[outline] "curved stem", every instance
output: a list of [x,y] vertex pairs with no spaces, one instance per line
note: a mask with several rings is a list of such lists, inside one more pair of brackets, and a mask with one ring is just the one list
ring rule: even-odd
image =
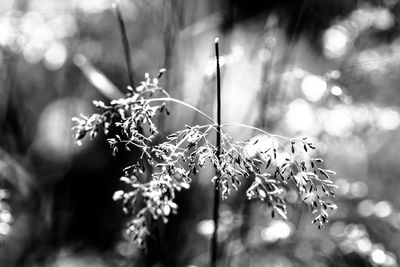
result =
[[[158,88],[151,88],[151,90],[158,91],[159,91],[165,95],[166,97],[170,98],[172,97],[168,94],[169,93],[160,87],[156,87]],[[154,93],[150,91],[144,91],[142,92],[138,93],[142,96],[147,93],[150,94]]]
[[166,98],[160,98],[146,99],[146,101],[151,102],[160,102],[158,101],[174,102],[180,104],[189,108],[197,112],[215,124],[217,124],[217,122],[205,113],[197,108],[187,103],[177,99],[169,97],[164,97]]
[[271,137],[274,137],[283,139],[288,141],[300,139],[302,138],[288,138],[280,135],[272,134],[269,133],[259,128],[244,124],[234,123],[236,124],[224,124],[220,126],[223,127],[241,127],[251,129],[262,133]]

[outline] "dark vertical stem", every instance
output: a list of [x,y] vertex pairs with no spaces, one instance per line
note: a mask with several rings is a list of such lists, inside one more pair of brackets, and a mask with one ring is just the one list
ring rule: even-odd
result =
[[129,84],[134,90],[135,88],[133,73],[133,70],[131,64],[131,51],[130,53],[129,43],[126,31],[125,23],[123,19],[118,0],[113,3],[113,7],[116,11],[117,16],[120,28],[121,38],[123,46],[125,58],[126,63],[128,72]]
[[[211,242],[211,260],[210,267],[216,267],[218,251],[218,237],[219,215],[220,194],[219,183],[219,176],[215,183],[214,193],[213,212],[214,229]],[[220,129],[221,121],[221,86],[220,75],[219,52],[219,40],[217,37],[215,40],[216,66],[217,90],[217,137],[216,141],[217,149],[217,157],[220,161],[221,145],[221,133]]]

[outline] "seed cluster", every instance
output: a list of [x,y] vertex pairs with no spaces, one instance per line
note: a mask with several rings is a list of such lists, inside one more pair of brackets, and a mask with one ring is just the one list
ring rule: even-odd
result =
[[[312,156],[317,148],[307,137],[294,139],[273,135],[256,128],[270,139],[270,143],[257,148],[257,157],[249,155],[245,150],[250,146],[256,146],[258,141],[240,141],[236,140],[214,122],[206,125],[187,126],[183,129],[168,135],[164,143],[154,144],[154,138],[159,131],[153,120],[156,115],[169,112],[166,106],[167,102],[178,102],[190,107],[192,106],[170,97],[158,84],[158,80],[165,70],[161,70],[157,78],[151,79],[147,73],[144,80],[134,91],[131,87],[127,97],[112,101],[107,105],[100,101],[93,101],[99,113],[72,119],[77,123],[73,128],[75,141],[79,144],[87,134],[92,140],[101,129],[108,137],[108,142],[114,155],[121,149],[129,151],[134,148],[139,149],[142,153],[138,162],[125,168],[121,180],[129,185],[129,189],[115,192],[113,199],[122,203],[123,212],[133,215],[127,226],[128,235],[140,246],[144,246],[146,237],[149,233],[150,220],[162,219],[166,224],[170,215],[176,213],[178,206],[175,202],[176,192],[190,187],[192,177],[197,175],[201,169],[209,165],[215,169],[216,174],[212,179],[213,184],[220,189],[221,197],[225,199],[234,191],[238,190],[244,179],[251,179],[252,183],[246,191],[247,199],[258,199],[265,202],[270,209],[273,217],[277,213],[286,219],[286,207],[285,194],[290,187],[295,187],[304,202],[308,204],[315,215],[314,221],[320,229],[328,220],[328,209],[335,209],[336,205],[326,199],[334,195],[335,186],[329,176],[335,173],[322,167],[323,161]],[[216,147],[213,140],[218,131],[221,135],[221,147]],[[154,94],[164,94],[164,98],[154,98]],[[144,182],[145,176],[150,177]]]

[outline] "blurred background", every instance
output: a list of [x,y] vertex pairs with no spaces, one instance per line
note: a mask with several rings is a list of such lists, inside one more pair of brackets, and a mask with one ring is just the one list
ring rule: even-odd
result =
[[[400,2],[396,0],[338,0],[334,1],[300,0],[296,1],[208,0],[120,0],[129,40],[135,81],[140,81],[146,72],[156,75],[161,67],[168,70],[161,83],[171,96],[184,100],[211,115],[215,113],[215,72],[213,42],[216,36],[220,36],[222,73],[222,121],[244,123],[290,137],[308,135],[317,143],[328,167],[336,171],[335,182],[339,187],[336,199],[339,209],[333,213],[329,224],[321,231],[311,224],[312,217],[294,190],[287,193],[288,220],[272,219],[263,202],[247,201],[243,188],[222,204],[221,214],[219,266],[317,266],[398,266],[400,254],[400,158],[397,153],[400,149]],[[72,117],[93,112],[92,100],[108,101],[124,93],[128,80],[118,23],[111,0],[9,0],[0,3],[0,267],[21,266],[71,267],[90,266],[178,266],[208,266],[208,244],[212,230],[212,170],[206,170],[194,180],[191,189],[178,195],[179,212],[167,225],[158,222],[148,241],[148,251],[142,251],[129,241],[124,233],[126,218],[118,204],[112,201],[113,192],[123,187],[119,180],[123,167],[135,161],[138,155],[125,153],[112,157],[104,136],[78,147],[71,138]],[[172,116],[159,118],[160,141],[169,133],[181,129],[184,125],[205,123],[202,118],[186,109],[170,106]],[[229,128],[232,135],[242,140],[254,137],[254,132]]]

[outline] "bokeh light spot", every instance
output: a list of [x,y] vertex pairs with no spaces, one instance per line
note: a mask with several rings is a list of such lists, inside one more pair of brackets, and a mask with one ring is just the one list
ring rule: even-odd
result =
[[372,244],[369,238],[368,237],[364,237],[357,240],[356,243],[357,248],[360,252],[365,254],[369,253],[372,247]]
[[338,187],[338,189],[336,191],[337,194],[343,196],[348,194],[350,190],[350,185],[348,181],[344,179],[338,179],[335,183]]
[[360,215],[364,217],[370,216],[373,214],[374,210],[374,202],[371,200],[367,199],[362,201],[358,204],[357,210]]
[[117,244],[116,249],[117,250],[119,254],[125,257],[130,257],[136,253],[137,251],[137,249],[132,242],[127,241],[123,241]]
[[337,26],[336,27],[328,28],[330,29],[326,30],[323,36],[323,42],[324,54],[329,58],[336,58],[341,57],[345,55],[348,49],[348,45],[350,41],[349,35],[345,27]]
[[0,220],[1,222],[8,223],[8,224],[12,222],[13,218],[11,214],[8,210],[3,210],[2,212],[1,210],[0,216]]
[[314,75],[308,75],[303,78],[301,85],[301,88],[304,94],[307,99],[313,102],[316,102],[320,100],[327,89],[327,83],[322,77]]
[[357,198],[361,198],[366,196],[368,192],[368,187],[366,183],[361,181],[359,181],[351,184],[350,191],[352,195],[352,197]]
[[387,201],[381,201],[377,203],[376,203],[373,210],[375,215],[382,218],[389,216],[392,212],[392,208],[391,204]]
[[374,26],[376,29],[383,30],[387,30],[393,26],[395,21],[393,16],[391,12],[388,9],[384,8],[378,8],[374,13],[374,18],[375,16],[374,22]]
[[51,46],[46,52],[44,56],[44,62],[46,67],[51,70],[56,70],[62,67],[64,64],[67,58],[67,51],[65,47],[62,43],[55,43],[51,45]]
[[336,96],[338,96],[342,95],[343,91],[342,90],[339,86],[333,86],[331,89],[331,93]]
[[214,228],[214,222],[211,220],[203,220],[198,223],[197,228],[198,233],[205,236],[211,236],[213,234]]
[[372,251],[371,256],[372,261],[377,264],[381,264],[385,263],[386,259],[386,255],[384,251],[380,249],[377,248]]
[[304,131],[316,128],[315,127],[315,118],[314,114],[315,114],[309,104],[305,100],[301,99],[296,99],[290,103],[285,118],[287,125],[291,130],[296,131]]
[[73,124],[71,118],[80,114],[87,114],[90,109],[89,105],[85,101],[73,98],[64,98],[51,103],[43,111],[39,120],[36,138],[36,144],[40,152],[44,156],[53,160],[60,160],[62,161],[68,158],[80,148],[73,141],[71,130]]
[[35,64],[41,61],[44,55],[45,50],[43,46],[39,43],[31,41],[32,42],[27,43],[23,49],[23,55],[26,61],[32,64]]
[[8,223],[4,222],[0,222],[0,235],[8,235],[11,231],[11,227]]
[[378,123],[381,128],[385,130],[393,130],[397,128],[400,124],[400,115],[397,111],[390,109],[388,109],[381,112],[378,119]]
[[358,113],[351,114],[351,110],[345,105],[338,105],[332,109],[327,115],[327,117],[324,121],[324,126],[327,132],[332,135],[337,136],[348,136],[351,134],[354,124],[352,120]]
[[343,236],[345,228],[345,224],[341,221],[333,222],[329,229],[329,233],[333,236],[335,237],[339,237]]
[[270,225],[265,228],[261,231],[261,237],[264,241],[269,242],[274,242],[280,239],[285,239],[289,237],[292,233],[292,228],[290,224],[288,222],[284,221],[276,220],[277,221],[272,221]]

